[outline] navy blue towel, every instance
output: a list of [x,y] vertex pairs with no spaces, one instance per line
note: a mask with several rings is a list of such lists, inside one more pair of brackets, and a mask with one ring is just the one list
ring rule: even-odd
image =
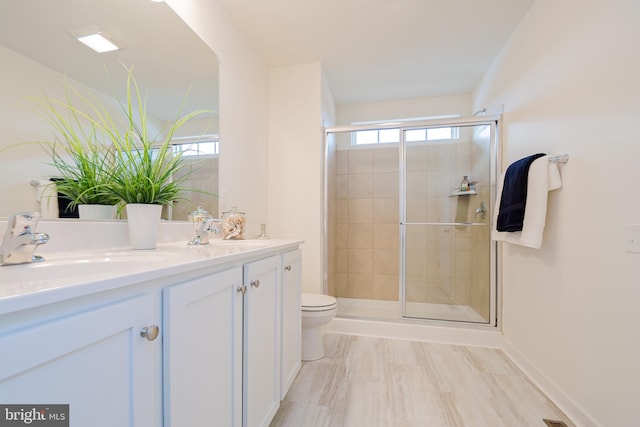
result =
[[527,197],[528,177],[529,168],[536,159],[545,155],[545,153],[538,153],[519,160],[511,164],[506,170],[504,180],[496,227],[497,231],[509,232],[522,231]]

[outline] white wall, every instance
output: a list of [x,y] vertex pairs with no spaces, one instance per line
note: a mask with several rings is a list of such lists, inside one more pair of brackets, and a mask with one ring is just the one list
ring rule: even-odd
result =
[[640,344],[638,328],[640,324],[640,255],[624,252],[623,226],[627,223],[640,223],[640,143],[637,128],[640,111],[640,24],[640,3],[636,0],[538,0],[475,92],[475,107],[504,105],[504,165],[534,152],[567,153],[571,156],[568,165],[562,166],[563,188],[550,194],[547,221],[542,250],[535,250],[505,245],[503,255],[503,331],[515,354],[540,374],[578,424],[623,427],[640,425]]
[[335,101],[333,97],[332,90],[327,77],[323,71],[322,78],[322,123],[324,127],[328,127],[336,125],[336,106]]
[[260,222],[268,222],[268,139],[268,69],[255,50],[235,27],[232,20],[222,5],[216,0],[168,0],[167,2],[218,56],[219,66],[220,144],[220,171],[219,204],[222,210],[235,206],[247,213],[246,236],[251,237],[260,233]]
[[0,128],[2,132],[0,139],[0,160],[2,164],[2,178],[0,182],[0,193],[3,197],[0,207],[0,217],[6,217],[18,211],[39,211],[39,206],[36,200],[36,189],[29,184],[30,180],[45,179],[55,174],[55,168],[47,165],[50,159],[44,147],[28,143],[36,141],[53,141],[53,133],[46,120],[35,115],[35,104],[26,98],[45,95],[41,91],[47,87],[58,87],[62,90],[46,93],[53,97],[63,97],[63,76],[7,48],[0,46],[0,61],[3,65],[3,77],[0,81]]
[[463,117],[471,114],[471,96],[467,94],[430,97],[422,97],[356,104],[341,105],[337,107],[336,112],[338,125],[350,125],[354,122],[389,120],[395,119],[418,118],[458,114]]
[[291,67],[273,68],[270,73],[269,98],[269,176],[269,234],[275,237],[304,239],[302,263],[302,282],[304,292],[322,292],[323,245],[322,238],[323,210],[322,206],[323,192],[323,144],[322,121],[322,69],[320,63],[310,63]]

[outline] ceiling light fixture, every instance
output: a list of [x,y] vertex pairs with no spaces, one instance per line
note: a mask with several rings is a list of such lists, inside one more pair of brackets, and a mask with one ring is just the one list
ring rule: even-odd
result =
[[77,30],[71,31],[71,34],[79,41],[95,51],[99,53],[114,51],[123,47],[123,44],[118,41],[112,36],[102,30],[98,26],[94,25],[88,27],[84,27]]

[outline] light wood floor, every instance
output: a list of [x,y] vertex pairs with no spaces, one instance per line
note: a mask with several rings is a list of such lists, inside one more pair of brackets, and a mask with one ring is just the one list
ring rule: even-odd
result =
[[546,426],[542,418],[564,421],[569,426],[574,426],[554,404],[549,401],[500,350],[492,349],[332,334],[325,334],[326,358],[304,364],[270,427],[284,426],[299,427],[360,427],[404,427],[415,426],[438,427],[468,426],[481,427],[509,427]]

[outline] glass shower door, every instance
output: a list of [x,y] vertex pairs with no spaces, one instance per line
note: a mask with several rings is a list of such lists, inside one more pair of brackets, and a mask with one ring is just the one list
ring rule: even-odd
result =
[[495,260],[495,245],[490,238],[491,210],[493,205],[496,156],[496,122],[490,121],[485,123],[453,126],[442,125],[404,130],[401,145],[402,170],[401,189],[401,288],[403,317],[491,324],[495,322]]

